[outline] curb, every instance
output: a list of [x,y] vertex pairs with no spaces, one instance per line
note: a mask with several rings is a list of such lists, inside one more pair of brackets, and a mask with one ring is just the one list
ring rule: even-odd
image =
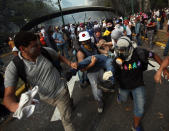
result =
[[166,44],[159,42],[155,42],[156,45],[162,47],[166,47]]
[[[162,47],[166,47],[166,44],[159,42],[155,42],[155,45]],[[142,39],[147,41],[149,39],[144,37],[145,36],[141,36],[141,40]],[[131,34],[134,36],[136,36],[136,34]]]
[[6,53],[0,56],[0,58],[2,58],[8,55],[12,54],[12,52],[8,52],[10,53]]

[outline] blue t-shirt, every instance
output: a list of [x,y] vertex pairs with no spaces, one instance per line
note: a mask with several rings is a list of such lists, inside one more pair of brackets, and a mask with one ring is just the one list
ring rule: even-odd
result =
[[57,41],[62,41],[62,43],[55,43],[58,45],[63,45],[65,42],[61,33],[57,32],[54,32],[53,37],[52,35],[53,39],[59,40]]

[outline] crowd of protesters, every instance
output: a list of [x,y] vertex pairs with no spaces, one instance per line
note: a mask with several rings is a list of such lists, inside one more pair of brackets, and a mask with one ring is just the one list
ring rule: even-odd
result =
[[[157,63],[161,64],[162,60],[153,50],[154,43],[153,39],[158,30],[162,30],[165,20],[169,20],[169,9],[164,10],[159,10],[151,11],[148,13],[140,12],[130,16],[124,17],[119,17],[98,21],[75,24],[71,24],[63,26],[56,26],[42,27],[39,31],[34,34],[29,32],[21,32],[17,34],[14,39],[15,47],[10,41],[9,45],[13,50],[18,52],[14,55],[25,63],[25,70],[27,82],[32,86],[38,85],[40,89],[39,92],[40,98],[46,102],[55,106],[57,105],[60,112],[62,121],[65,131],[74,131],[76,130],[71,121],[71,112],[72,104],[65,80],[69,81],[71,77],[77,73],[80,79],[80,86],[83,88],[90,84],[94,98],[98,106],[97,113],[103,113],[104,109],[103,93],[108,91],[113,92],[115,91],[116,84],[119,84],[117,102],[121,103],[126,101],[129,94],[131,93],[133,97],[134,109],[134,113],[132,131],[142,131],[141,122],[144,113],[145,97],[145,93],[143,77],[143,73],[147,68],[149,58],[153,58]],[[16,100],[14,95],[17,82],[19,75],[14,61],[11,61],[6,69],[5,76],[5,87],[4,104],[11,112],[15,112],[18,107],[18,103]],[[64,79],[59,72],[63,72],[41,52],[41,48],[49,53],[54,60],[52,61],[63,62],[71,67]],[[141,36],[147,37],[150,50],[140,48],[144,41],[141,40]],[[169,77],[169,72],[164,65],[164,74]],[[163,54],[167,55],[168,51]],[[75,59],[77,61],[70,62]]]

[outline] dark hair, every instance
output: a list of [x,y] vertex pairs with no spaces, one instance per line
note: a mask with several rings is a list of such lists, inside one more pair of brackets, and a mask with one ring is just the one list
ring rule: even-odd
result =
[[107,19],[106,21],[106,25],[108,23],[112,23],[113,25],[113,20],[111,19]]
[[95,30],[94,28],[94,33],[101,32],[101,29],[100,28],[96,28]]
[[21,46],[27,47],[30,43],[30,41],[33,41],[38,39],[36,35],[31,32],[27,32],[23,31],[18,33],[17,33],[14,39],[14,41],[16,48],[20,49],[18,48]]

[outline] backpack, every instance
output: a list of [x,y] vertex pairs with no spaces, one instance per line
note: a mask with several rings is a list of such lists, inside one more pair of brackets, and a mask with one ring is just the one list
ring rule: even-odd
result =
[[4,96],[4,89],[5,91],[4,82],[4,78],[2,74],[0,72],[0,98],[3,98]]
[[147,70],[148,66],[149,65],[153,67],[156,67],[150,63],[149,63],[148,59],[148,55],[150,55],[145,53],[145,49],[140,48],[136,48],[136,53],[138,56],[140,60],[143,64],[142,65],[142,69],[143,71]]
[[[15,56],[13,60],[13,62],[17,70],[18,76],[25,82],[25,86],[27,84],[26,75],[25,69],[25,65],[22,59],[19,58],[19,56]],[[59,61],[54,61],[48,52],[45,48],[41,48],[41,54],[46,58],[52,63],[54,67],[56,67],[59,72],[62,73],[60,71],[62,70],[62,66],[61,68],[60,63]]]

